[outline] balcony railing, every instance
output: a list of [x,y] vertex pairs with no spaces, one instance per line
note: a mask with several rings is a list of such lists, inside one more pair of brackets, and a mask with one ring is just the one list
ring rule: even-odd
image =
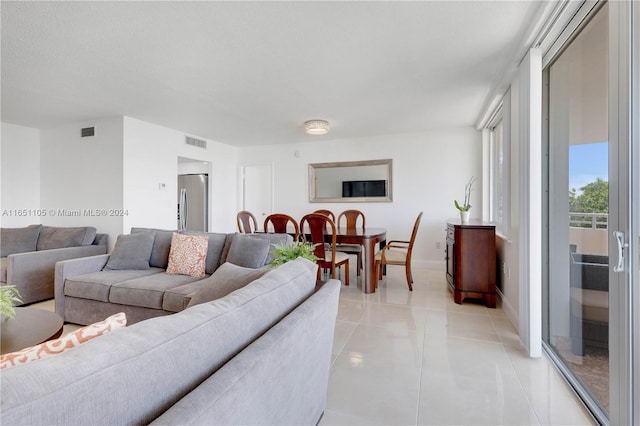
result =
[[578,228],[593,229],[608,229],[608,214],[604,213],[570,213],[570,227]]

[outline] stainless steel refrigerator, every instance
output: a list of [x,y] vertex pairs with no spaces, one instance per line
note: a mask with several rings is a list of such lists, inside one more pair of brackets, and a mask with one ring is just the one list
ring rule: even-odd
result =
[[185,174],[183,175],[178,175],[178,230],[185,231],[208,231],[208,174]]

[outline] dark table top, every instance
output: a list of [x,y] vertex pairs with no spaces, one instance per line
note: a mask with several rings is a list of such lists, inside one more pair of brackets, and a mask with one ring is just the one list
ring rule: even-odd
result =
[[33,346],[58,337],[61,335],[63,327],[63,320],[59,315],[53,312],[41,309],[30,307],[15,307],[16,316],[12,319],[6,318],[0,319],[1,332],[0,353],[4,354],[21,350],[28,347]]

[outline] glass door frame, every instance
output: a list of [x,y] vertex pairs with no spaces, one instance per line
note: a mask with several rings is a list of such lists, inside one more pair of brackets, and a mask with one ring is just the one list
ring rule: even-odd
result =
[[[609,3],[609,138],[610,149],[609,164],[610,207],[609,228],[610,266],[617,262],[618,243],[612,232],[617,231],[624,233],[627,246],[623,252],[624,272],[615,272],[610,267],[609,278],[610,304],[609,309],[610,387],[609,416],[595,404],[587,404],[596,419],[603,424],[639,424],[640,418],[640,327],[633,328],[632,324],[640,324],[640,258],[640,202],[638,195],[640,191],[640,91],[639,84],[631,84],[640,81],[640,24],[640,4],[630,1],[614,1]],[[549,156],[549,66],[562,52],[579,31],[600,8],[603,3],[586,1],[580,8],[543,57],[543,147],[545,154]],[[543,340],[543,348],[576,391],[585,399],[585,393],[581,386],[550,347]],[[543,318],[544,336],[549,336],[548,307],[549,260],[548,254],[543,257],[543,276],[547,282],[543,287]],[[549,248],[549,202],[547,198],[543,204],[543,247]],[[549,188],[549,159],[543,162],[543,188]]]

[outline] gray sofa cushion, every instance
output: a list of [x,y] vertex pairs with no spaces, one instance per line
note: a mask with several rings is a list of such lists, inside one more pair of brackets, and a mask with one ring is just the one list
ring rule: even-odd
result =
[[42,225],[31,225],[21,228],[0,228],[0,257],[4,258],[9,255],[12,254],[36,251],[38,240]]
[[202,284],[196,294],[192,296],[191,300],[186,307],[194,306],[198,304],[212,301],[223,297],[257,279],[270,270],[266,267],[257,269],[240,267],[227,261],[217,269],[212,276],[202,281]]
[[211,275],[220,265],[220,261],[227,236],[227,234],[219,233],[186,232],[183,231],[182,234],[191,235],[206,235],[208,238],[208,247],[206,261],[206,268],[205,270],[206,274]]
[[154,234],[151,232],[139,232],[139,233],[127,235],[118,235],[114,249],[110,256],[108,261],[104,268],[106,270],[139,270],[150,269],[149,261],[154,241]]
[[226,261],[234,264],[240,266],[252,268],[257,268],[265,265],[265,261],[271,246],[270,242],[266,240],[257,238],[253,238],[247,235],[239,234],[235,234],[232,241]]
[[163,270],[159,268],[152,268],[145,270],[108,270],[90,273],[76,276],[66,279],[64,285],[64,295],[67,296],[100,301],[105,302],[109,302],[109,293],[112,285],[122,282],[142,277],[161,273]]
[[4,257],[0,259],[0,282],[5,283],[7,282],[7,276],[8,258]]
[[42,226],[38,239],[37,246],[37,250],[43,250],[90,245],[91,245],[95,239],[96,233],[96,227],[58,227]]
[[172,275],[164,273],[159,273],[122,282],[112,285],[109,294],[109,302],[117,304],[136,306],[155,309],[162,309],[164,295],[165,291],[192,282],[201,280],[203,278],[184,275]]
[[270,245],[269,251],[266,259],[264,264],[269,264],[274,258],[273,252],[274,248],[274,244],[281,245],[293,245],[293,238],[290,234],[268,233],[253,233],[247,235],[253,238],[257,238],[269,241]]
[[178,231],[176,230],[166,230],[150,228],[131,227],[131,234],[150,231],[154,233],[154,238],[153,247],[149,261],[149,265],[152,267],[156,267],[166,269],[168,265],[168,260],[173,233]]

